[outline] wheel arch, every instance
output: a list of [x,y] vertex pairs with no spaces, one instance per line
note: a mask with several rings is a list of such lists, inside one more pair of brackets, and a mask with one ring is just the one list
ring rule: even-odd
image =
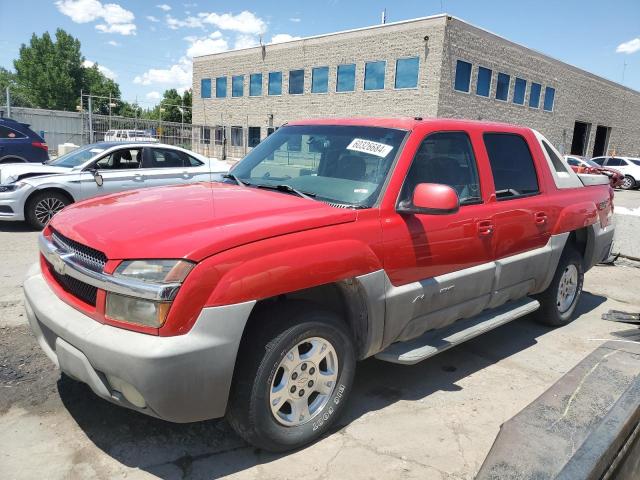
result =
[[43,187],[33,190],[28,196],[25,200],[24,205],[24,212],[23,212],[26,217],[28,206],[29,208],[30,203],[36,195],[46,192],[52,191],[63,195],[69,199],[71,204],[75,202],[75,200],[69,192],[62,188],[58,187]]
[[[13,155],[7,155],[7,156],[0,158],[0,164],[21,163],[28,163],[28,161],[24,158],[19,156]],[[11,161],[14,160],[16,161]]]

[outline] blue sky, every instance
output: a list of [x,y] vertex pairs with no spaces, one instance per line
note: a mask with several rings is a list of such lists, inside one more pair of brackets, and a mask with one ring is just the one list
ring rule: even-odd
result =
[[143,105],[153,105],[166,88],[185,88],[191,85],[191,56],[256,44],[260,34],[266,42],[367,26],[379,23],[381,11],[386,8],[389,22],[447,12],[485,29],[617,82],[622,82],[625,61],[624,84],[640,91],[640,0],[537,0],[533,3],[508,0],[428,0],[404,1],[364,0],[266,1],[138,0],[0,0],[0,66],[12,69],[20,44],[28,41],[32,33],[54,32],[59,26],[81,40],[83,53],[88,61],[96,62],[120,84],[123,98],[130,101],[136,99]]

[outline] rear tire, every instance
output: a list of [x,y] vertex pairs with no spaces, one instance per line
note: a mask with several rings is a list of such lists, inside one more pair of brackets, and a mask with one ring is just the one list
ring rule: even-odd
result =
[[297,448],[316,440],[329,429],[343,410],[352,386],[355,369],[355,354],[349,330],[337,315],[307,302],[279,303],[258,313],[255,326],[244,340],[239,351],[227,418],[234,430],[250,444],[269,451],[280,452]]
[[28,200],[25,207],[25,216],[28,223],[35,229],[42,230],[51,218],[57,213],[72,202],[67,196],[59,192],[51,190],[46,190],[34,194]]
[[571,322],[573,314],[581,296],[584,278],[583,258],[573,246],[568,245],[562,254],[552,281],[546,290],[534,297],[540,302],[541,306],[536,313],[537,320],[541,323],[556,327],[566,325]]
[[633,189],[636,185],[636,182],[634,178],[628,175],[626,175],[623,180],[620,186],[621,189],[625,190],[629,190]]

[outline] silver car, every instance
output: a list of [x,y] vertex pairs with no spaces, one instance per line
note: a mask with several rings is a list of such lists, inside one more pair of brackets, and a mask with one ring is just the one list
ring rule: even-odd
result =
[[194,182],[216,180],[229,169],[227,164],[175,146],[140,142],[132,143],[119,141],[98,143],[79,148],[47,164],[22,164],[0,165],[0,220],[26,221],[34,227],[41,229],[53,215],[69,204],[83,199],[140,188]]

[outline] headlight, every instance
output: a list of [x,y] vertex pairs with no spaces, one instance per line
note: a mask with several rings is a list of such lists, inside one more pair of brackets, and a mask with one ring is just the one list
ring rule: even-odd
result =
[[106,315],[111,319],[158,328],[164,324],[171,304],[170,302],[156,302],[148,300],[125,296],[109,292],[106,301]]
[[136,279],[142,281],[154,283],[182,283],[195,264],[184,260],[126,260],[119,265],[114,272],[114,276]]
[[9,184],[1,185],[0,186],[0,193],[8,192],[12,192],[17,190],[27,185],[25,182],[18,182]]

